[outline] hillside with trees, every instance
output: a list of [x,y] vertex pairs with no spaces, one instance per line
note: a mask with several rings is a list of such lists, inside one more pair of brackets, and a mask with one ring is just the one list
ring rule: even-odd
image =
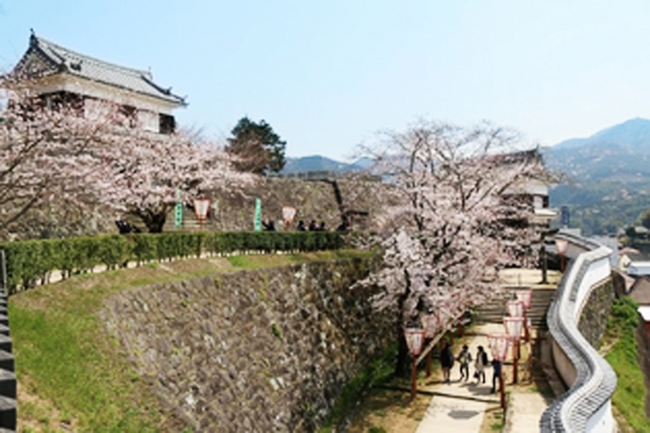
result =
[[550,206],[555,207],[568,206],[571,213],[571,226],[582,228],[585,234],[613,234],[627,226],[636,224],[640,216],[650,205],[650,120],[637,118],[603,130],[587,138],[567,140],[555,146],[543,149],[546,164],[551,169],[564,174],[564,180],[550,190]]

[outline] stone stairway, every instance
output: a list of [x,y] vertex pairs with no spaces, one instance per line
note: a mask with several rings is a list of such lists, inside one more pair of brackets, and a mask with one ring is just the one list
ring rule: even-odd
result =
[[173,224],[175,220],[173,211],[169,213],[163,228],[163,232],[180,231],[198,231],[202,230],[209,231],[213,231],[217,229],[213,220],[209,219],[201,223],[195,216],[193,212],[187,209],[184,209],[183,218],[183,223],[181,227],[177,227]]
[[[494,298],[488,303],[477,308],[474,314],[474,319],[476,324],[495,323],[503,323],[503,317],[507,314],[505,306],[506,300],[515,299],[514,292],[521,290],[527,290],[527,287],[504,287],[500,295]],[[546,331],[548,328],[546,322],[546,313],[555,295],[556,290],[553,288],[541,288],[537,287],[533,289],[532,305],[528,315],[534,328],[540,331]]]

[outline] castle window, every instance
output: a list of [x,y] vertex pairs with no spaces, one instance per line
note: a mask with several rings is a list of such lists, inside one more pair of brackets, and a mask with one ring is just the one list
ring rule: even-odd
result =
[[159,114],[159,132],[162,134],[172,134],[175,130],[176,125],[174,117],[169,115],[163,114]]
[[120,120],[123,125],[134,129],[137,125],[136,108],[132,106],[122,105],[119,109],[119,114]]

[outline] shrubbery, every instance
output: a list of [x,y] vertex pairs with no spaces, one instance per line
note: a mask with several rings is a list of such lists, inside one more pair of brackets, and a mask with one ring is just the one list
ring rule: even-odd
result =
[[29,288],[41,281],[45,281],[52,270],[61,270],[65,276],[90,270],[99,265],[106,265],[110,270],[130,261],[136,261],[140,263],[198,256],[202,253],[231,253],[237,251],[309,251],[339,249],[343,246],[342,234],[335,232],[173,232],[160,234],[112,235],[52,240],[35,240],[19,242],[0,243],[0,249],[5,250],[7,265],[7,281],[10,292],[15,292],[17,287]]

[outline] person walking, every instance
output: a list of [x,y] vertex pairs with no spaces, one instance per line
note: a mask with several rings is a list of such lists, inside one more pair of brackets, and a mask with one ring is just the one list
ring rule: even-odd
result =
[[450,372],[454,362],[454,357],[453,352],[451,347],[447,341],[445,341],[442,349],[440,353],[440,362],[443,373],[443,379],[445,383],[450,383]]
[[461,380],[468,381],[469,379],[469,364],[472,360],[471,354],[467,345],[463,345],[462,349],[457,358],[458,362],[459,360],[460,368]]
[[492,363],[493,371],[492,384],[491,393],[495,393],[496,391],[496,385],[500,376],[502,373],[502,362],[498,360],[494,359],[493,359]]
[[477,383],[485,383],[486,379],[485,378],[485,369],[488,364],[488,359],[487,354],[484,350],[483,346],[478,346],[478,350],[476,355],[475,364],[475,378],[477,379]]

